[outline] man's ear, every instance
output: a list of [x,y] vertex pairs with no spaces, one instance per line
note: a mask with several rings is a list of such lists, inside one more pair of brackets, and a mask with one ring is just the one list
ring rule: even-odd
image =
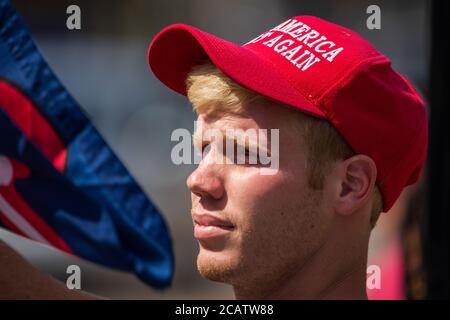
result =
[[371,200],[374,191],[377,175],[377,171],[375,163],[371,158],[365,155],[356,155],[339,163],[336,169],[337,171],[337,192],[334,204],[335,212],[342,215],[349,215],[351,214],[365,205]]

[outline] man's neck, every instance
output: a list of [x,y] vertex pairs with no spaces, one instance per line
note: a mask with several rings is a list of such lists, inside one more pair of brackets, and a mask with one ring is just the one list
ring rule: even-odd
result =
[[348,299],[363,300],[367,299],[366,286],[367,248],[359,248],[351,258],[339,256],[341,251],[332,245],[331,247],[323,248],[311,256],[295,273],[290,276],[280,280],[275,286],[267,287],[257,286],[233,287],[235,293],[236,299],[284,299],[288,300],[305,299]]
[[[275,288],[265,295],[255,295],[246,290],[241,290],[235,287],[235,293],[236,299],[257,299],[261,298],[271,300],[360,300],[367,300],[365,284],[366,274],[366,263],[353,270],[336,278],[329,283],[325,284],[319,277],[313,276],[308,280],[304,277],[298,274],[293,277],[288,279],[281,285]],[[316,282],[313,284],[314,278]]]

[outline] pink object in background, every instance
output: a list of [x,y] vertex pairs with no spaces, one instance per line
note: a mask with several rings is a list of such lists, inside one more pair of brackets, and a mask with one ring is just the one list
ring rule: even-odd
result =
[[371,260],[370,265],[378,265],[381,270],[381,285],[380,289],[367,289],[367,293],[369,300],[402,300],[406,299],[404,278],[405,272],[405,267],[403,253],[400,241],[398,239],[394,240],[384,248],[380,249],[380,252]]

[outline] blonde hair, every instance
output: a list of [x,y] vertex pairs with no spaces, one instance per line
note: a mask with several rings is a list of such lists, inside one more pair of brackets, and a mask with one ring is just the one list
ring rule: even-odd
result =
[[[197,114],[230,113],[241,114],[250,103],[255,102],[267,104],[277,103],[257,93],[244,88],[225,75],[209,61],[193,68],[186,79],[187,96]],[[289,108],[295,112],[295,126],[303,137],[307,147],[308,181],[310,187],[316,190],[321,190],[326,176],[332,164],[336,161],[348,158],[355,154],[343,138],[328,121],[310,116]],[[378,187],[376,186],[373,197],[370,224],[373,229],[383,208],[382,197]]]

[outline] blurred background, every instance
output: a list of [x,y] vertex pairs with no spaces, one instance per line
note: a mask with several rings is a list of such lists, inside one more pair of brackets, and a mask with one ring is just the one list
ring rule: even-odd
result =
[[[336,1],[267,0],[263,1],[251,0],[167,0],[89,1],[41,0],[37,1],[13,0],[13,4],[22,16],[42,53],[57,75],[81,105],[104,137],[167,219],[173,239],[176,263],[175,279],[171,288],[163,291],[157,291],[146,286],[131,275],[104,268],[69,256],[1,230],[0,236],[39,269],[65,282],[67,277],[66,269],[69,264],[78,264],[82,271],[82,289],[106,297],[128,299],[233,299],[230,287],[205,280],[198,275],[196,268],[197,243],[193,237],[190,211],[190,199],[185,180],[194,167],[186,165],[176,166],[170,161],[170,151],[175,144],[169,140],[173,129],[186,128],[192,132],[195,116],[185,98],[169,90],[156,80],[147,65],[146,56],[149,43],[159,30],[172,23],[187,23],[235,43],[242,44],[294,15],[314,15],[355,30],[393,61],[393,66],[411,81],[424,98],[428,97],[431,39],[430,2],[421,0],[383,1],[346,0]],[[372,298],[402,299],[407,298],[421,299],[425,297],[420,225],[425,195],[423,178],[420,184],[406,190],[390,212],[382,215],[371,239],[368,263],[380,265],[382,274],[382,290],[368,290]],[[81,30],[67,30],[66,25],[66,7],[76,3],[81,9]],[[381,8],[381,30],[367,30],[367,6],[375,4]]]

